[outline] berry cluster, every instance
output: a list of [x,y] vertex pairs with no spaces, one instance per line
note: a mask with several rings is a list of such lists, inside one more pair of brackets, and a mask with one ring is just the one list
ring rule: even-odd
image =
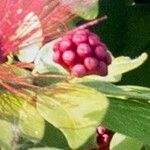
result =
[[78,77],[82,77],[86,75],[91,75],[93,74],[102,76],[106,76],[108,72],[108,65],[111,64],[111,58],[110,54],[107,50],[107,48],[104,43],[102,43],[98,36],[95,34],[86,29],[79,29],[79,30],[65,34],[61,39],[61,40],[56,43],[54,47],[54,55],[53,60],[57,63],[61,65],[71,73],[71,75]]
[[97,143],[100,147],[101,150],[109,150],[110,143],[112,138],[114,134],[114,132],[112,132],[112,131],[105,128],[106,127],[101,127],[101,126],[97,128]]

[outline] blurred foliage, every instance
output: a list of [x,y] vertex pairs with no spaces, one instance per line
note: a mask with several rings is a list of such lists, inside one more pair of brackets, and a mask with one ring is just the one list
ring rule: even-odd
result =
[[[0,136],[0,143],[4,149],[9,150],[12,145],[14,138],[12,134],[17,133],[15,129],[19,129],[18,139],[22,136],[23,139],[21,144],[17,141],[22,150],[26,150],[29,147],[34,150],[45,150],[50,149],[55,150],[58,148],[67,150],[71,147],[75,149],[84,149],[91,146],[95,147],[95,129],[100,123],[113,130],[127,135],[127,137],[122,135],[117,135],[113,138],[119,139],[117,144],[112,142],[112,150],[123,150],[123,148],[130,150],[130,145],[133,146],[131,150],[141,148],[143,143],[149,144],[150,134],[149,118],[150,114],[150,107],[149,103],[150,95],[150,89],[137,86],[117,86],[107,82],[102,82],[100,78],[96,77],[84,78],[70,81],[70,82],[53,86],[47,86],[52,84],[55,79],[53,79],[49,82],[46,81],[47,87],[42,90],[36,91],[36,97],[33,97],[37,105],[28,106],[22,99],[19,99],[9,92],[1,89],[0,95],[1,105],[0,110],[2,119],[14,117],[17,120],[15,128],[8,122],[0,122],[0,127],[3,132]],[[145,4],[144,0],[138,1],[138,4],[132,5],[134,0],[103,0],[100,5],[100,15],[108,15],[108,20],[103,23],[92,28],[96,32],[100,35],[103,41],[105,41],[109,48],[115,56],[124,55],[128,55],[135,58],[144,51],[150,54],[150,4]],[[145,64],[139,68],[124,75],[122,81],[118,84],[133,84],[145,86],[149,86],[149,76],[150,72],[149,68],[150,62],[148,59]],[[111,70],[115,75],[114,79],[118,78],[118,72],[124,73],[140,65],[144,62],[147,56],[145,54],[140,57],[132,60],[126,57],[122,57],[118,59],[116,64]],[[38,60],[36,63],[41,67],[41,72],[53,71],[57,68],[43,68],[43,64]],[[47,47],[44,47],[45,51],[39,54],[41,58],[45,57],[50,58],[47,52]],[[42,77],[38,80],[34,78],[34,82],[40,86],[44,85]],[[142,150],[150,150],[149,146],[144,145]],[[26,143],[24,137],[32,142]],[[35,143],[44,138],[39,144]],[[87,19],[89,15],[84,18]]]
[[[148,4],[141,4],[129,5],[129,0],[103,0],[100,4],[100,16],[104,15],[104,14],[108,16],[108,20],[94,27],[93,28],[94,31],[100,35],[102,39],[108,46],[110,50],[114,55],[114,56],[123,55],[128,55],[132,57],[134,57],[138,56],[141,52],[146,52],[150,55],[150,37],[149,39],[150,31],[150,5]],[[150,80],[149,76],[150,72],[149,66],[150,64],[150,60],[148,60],[143,66],[134,71],[130,72],[127,74],[125,74],[120,84],[133,84],[145,86],[150,86]]]

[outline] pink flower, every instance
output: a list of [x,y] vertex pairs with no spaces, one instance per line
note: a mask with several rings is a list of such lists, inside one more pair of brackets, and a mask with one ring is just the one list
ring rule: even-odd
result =
[[84,5],[88,5],[87,6],[96,1],[97,0],[91,0],[90,2],[87,0],[32,0],[1,0],[0,5],[0,57],[0,61],[4,61],[7,55],[11,53],[16,54],[21,51],[26,51],[24,50],[33,51],[35,56],[38,49],[39,50],[42,45],[47,42],[60,36],[60,33],[64,32],[67,29],[66,24],[74,18],[76,17],[72,10],[80,4]]

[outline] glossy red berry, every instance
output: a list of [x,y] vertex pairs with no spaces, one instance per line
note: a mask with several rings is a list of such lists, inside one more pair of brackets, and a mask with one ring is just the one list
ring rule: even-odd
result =
[[88,74],[87,73],[85,66],[81,64],[78,64],[74,65],[71,69],[71,74],[74,76],[78,77],[82,77]]
[[62,59],[66,65],[73,65],[75,62],[76,56],[75,52],[71,51],[72,50],[69,50],[65,51],[62,55]]
[[81,43],[87,42],[88,38],[86,34],[85,32],[85,34],[81,33],[81,34],[78,33],[77,35],[77,33],[73,35],[72,41],[77,45]]
[[60,41],[59,45],[59,49],[62,53],[63,52],[67,50],[72,49],[72,44],[71,40],[67,39]]
[[104,127],[100,126],[97,128],[97,143],[100,149],[103,150],[109,150],[110,148],[110,143],[114,134],[114,132]]
[[91,47],[86,43],[82,43],[80,44],[79,44],[77,48],[77,52],[78,56],[82,57],[83,58],[90,56],[92,52]]
[[99,65],[98,74],[101,76],[106,76],[108,73],[108,68],[105,62],[101,61],[100,60]]
[[91,46],[95,46],[99,44],[100,44],[100,40],[98,36],[94,34],[93,34],[89,36],[88,39],[89,43]]
[[61,65],[70,72],[72,76],[81,77],[88,75],[97,74],[95,75],[106,76],[108,73],[108,65],[111,64],[111,56],[107,49],[105,45],[96,34],[93,33],[86,29],[81,29],[79,30],[66,33],[68,34],[63,35],[62,39],[55,44],[54,49],[55,53],[54,54],[54,60],[55,62],[60,64]]
[[102,46],[100,45],[95,48],[95,53],[97,57],[101,60],[105,61],[107,53],[105,48]]
[[87,69],[87,70],[95,72],[96,71],[97,71],[99,63],[98,60],[93,57],[87,57],[86,59],[85,57],[84,64]]

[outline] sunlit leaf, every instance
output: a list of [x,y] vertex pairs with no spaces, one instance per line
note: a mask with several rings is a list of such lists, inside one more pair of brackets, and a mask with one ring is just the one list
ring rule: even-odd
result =
[[140,100],[144,100],[149,101],[150,99],[150,91],[149,91],[150,89],[148,88],[137,86],[117,86],[111,83],[102,81],[96,78],[92,80],[89,78],[84,78],[80,79],[74,79],[70,81],[73,83],[77,83],[85,85],[106,94],[107,96],[112,97],[117,97],[132,98],[130,99],[134,98]]
[[0,148],[4,149],[5,150],[10,150],[11,148],[11,144],[13,137],[12,127],[11,123],[7,122],[3,120],[0,120]]
[[111,142],[110,149],[111,150],[140,150],[142,148],[143,144],[141,141],[139,141],[136,139],[129,137],[126,136],[121,134],[116,133],[113,137]]
[[100,123],[106,111],[108,106],[107,99],[104,95],[90,88],[85,87],[81,85],[75,84],[62,83],[45,89],[42,93],[38,95],[37,108],[40,113],[43,117],[45,119],[63,132],[68,141],[69,145],[73,148],[77,148],[86,142],[89,137],[94,133],[96,128]]
[[39,142],[42,138],[44,134],[44,130],[45,124],[43,119],[38,112],[37,112],[35,107],[30,104],[29,105],[26,101],[23,106],[20,112],[19,113],[20,116],[19,121],[19,128],[21,132],[23,135],[24,136],[28,139],[34,142]]
[[51,147],[42,147],[44,148],[40,147],[42,148],[30,148],[27,150],[62,150],[64,149],[60,149]]
[[142,55],[134,59],[132,59],[128,57],[121,56],[114,59],[112,63],[109,67],[109,71],[108,76],[114,76],[122,74],[130,71],[138,67],[142,64],[144,63],[148,56],[146,53],[142,53],[144,54],[140,54]]
[[148,144],[150,141],[149,142],[150,136],[150,125],[149,127],[150,121],[150,102],[149,104],[150,98],[150,89],[148,88],[133,86],[116,86],[110,83],[97,81],[95,80],[91,81],[85,80],[77,80],[81,82],[78,82],[78,83],[91,87],[101,92],[106,94],[109,98],[109,107],[107,112],[104,118],[104,125],[109,128],[116,131],[138,139]]
[[23,103],[23,98],[20,97],[6,90],[0,89],[0,118],[8,120],[13,121],[17,119],[18,119],[19,115],[19,111],[21,110]]
[[93,19],[95,19],[97,16],[99,11],[98,7],[99,9],[98,5],[99,7],[99,0],[89,0],[91,1],[87,0],[83,0],[85,1],[77,0],[74,4],[74,0],[62,0],[62,3],[66,3],[71,4],[70,6],[73,13],[75,13],[83,18],[88,20]]

